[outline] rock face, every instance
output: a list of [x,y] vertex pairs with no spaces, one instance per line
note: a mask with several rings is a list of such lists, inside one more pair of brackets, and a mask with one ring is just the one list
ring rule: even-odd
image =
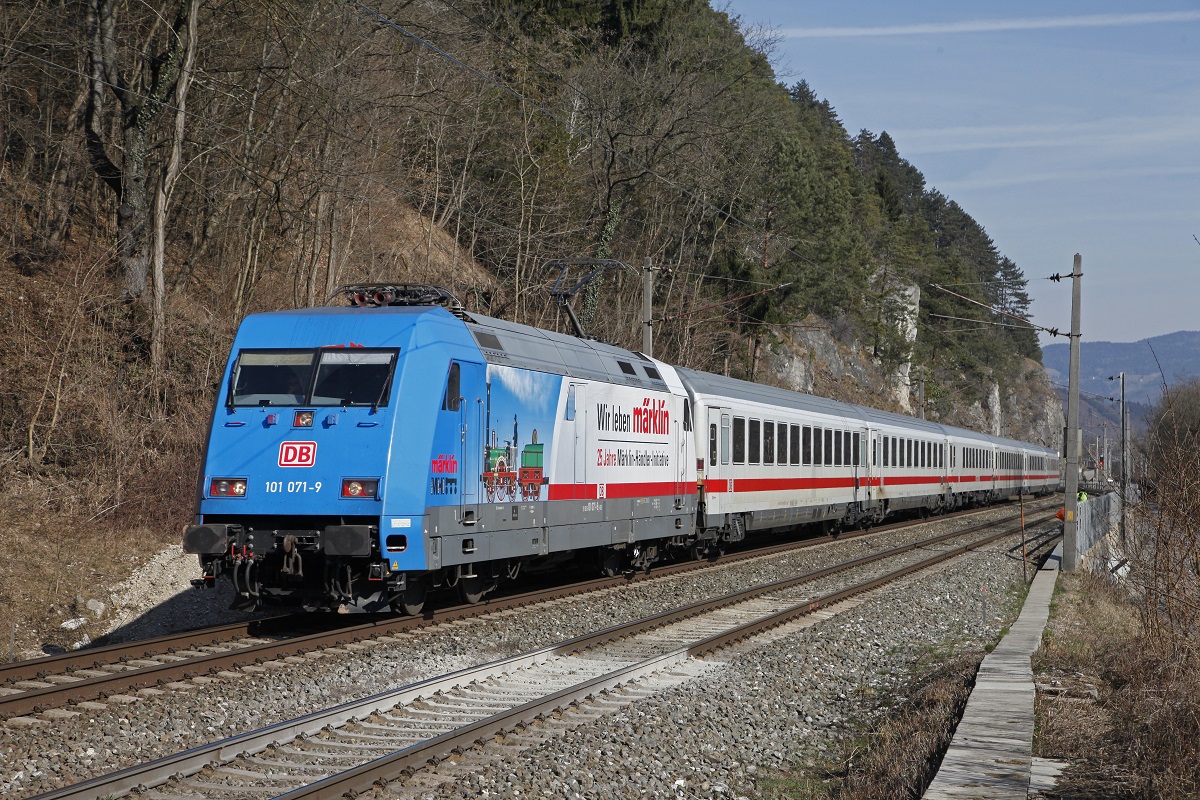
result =
[[1062,431],[1065,426],[1065,414],[1060,396],[1051,384],[1046,369],[1039,363],[1030,359],[1023,359],[1020,377],[1010,386],[1004,387],[1003,408],[1006,416],[1001,427],[1002,435],[1043,444],[1047,446],[1061,448]]
[[[910,378],[914,368],[908,364],[888,375],[861,342],[841,343],[827,326],[810,317],[811,326],[780,334],[778,341],[766,348],[765,368],[756,379],[793,390],[919,417],[916,381]],[[1054,390],[1042,365],[1030,359],[1021,359],[1019,377],[1010,384],[988,383],[981,387],[982,400],[953,407],[950,416],[938,420],[932,404],[927,405],[931,419],[974,430],[1054,447],[1060,447],[1061,431],[1065,423],[1061,400]]]

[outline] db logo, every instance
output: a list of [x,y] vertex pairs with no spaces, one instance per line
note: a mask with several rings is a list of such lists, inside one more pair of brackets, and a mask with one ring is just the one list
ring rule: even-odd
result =
[[315,463],[315,454],[317,446],[317,442],[282,442],[279,453],[278,462],[279,467],[312,467]]

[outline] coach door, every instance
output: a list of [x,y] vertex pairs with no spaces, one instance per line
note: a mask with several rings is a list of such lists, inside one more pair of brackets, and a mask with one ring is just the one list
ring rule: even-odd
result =
[[704,456],[704,494],[702,499],[706,516],[711,520],[713,516],[726,513],[728,500],[732,498],[732,480],[729,469],[731,448],[731,410],[709,407],[705,439],[706,449]]
[[871,428],[867,428],[863,433],[863,443],[860,454],[858,470],[859,478],[855,485],[858,489],[856,500],[863,504],[863,508],[870,507],[874,498],[873,483],[874,471],[873,467],[875,456],[877,452],[877,432]]

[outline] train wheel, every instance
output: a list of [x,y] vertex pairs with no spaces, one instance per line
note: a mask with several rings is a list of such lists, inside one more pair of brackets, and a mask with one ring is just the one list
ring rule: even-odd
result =
[[474,576],[461,578],[458,585],[460,596],[465,603],[472,604],[479,603],[488,592],[488,587],[482,576],[476,575]]
[[426,602],[428,590],[427,582],[422,579],[415,579],[408,582],[405,589],[398,598],[393,600],[393,610],[411,616],[416,616],[421,613]]

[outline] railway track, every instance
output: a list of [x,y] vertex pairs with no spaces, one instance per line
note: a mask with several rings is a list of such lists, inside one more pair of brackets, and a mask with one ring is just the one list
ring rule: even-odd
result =
[[[484,741],[503,741],[517,747],[537,735],[540,722],[570,706],[585,709],[630,696],[644,695],[695,676],[706,667],[696,658],[939,564],[1014,534],[1012,517],[924,539],[804,574],[661,613],[561,643],[341,705],[38,796],[40,800],[118,796],[133,791],[158,800],[223,796],[249,797],[326,798],[367,791],[377,782],[411,778],[418,784],[451,779],[456,755]],[[1047,514],[1034,525],[1053,519]]]
[[[786,553],[834,541],[832,536],[820,536],[727,554],[714,562],[688,562],[662,566],[649,573],[597,579],[489,599],[479,604],[453,606],[413,618],[336,618],[336,623],[316,627],[311,617],[290,615],[206,628],[142,641],[94,648],[0,666],[0,719],[28,723],[29,716],[108,699],[124,703],[131,694],[150,693],[181,687],[182,682],[244,669],[255,664],[336,648],[368,646],[417,629],[607,589],[633,582],[656,580],[696,570],[721,568],[743,561]],[[840,540],[876,536],[922,522],[909,520],[840,535]],[[942,516],[941,521],[973,514],[972,510]],[[296,636],[294,628],[320,629]]]

